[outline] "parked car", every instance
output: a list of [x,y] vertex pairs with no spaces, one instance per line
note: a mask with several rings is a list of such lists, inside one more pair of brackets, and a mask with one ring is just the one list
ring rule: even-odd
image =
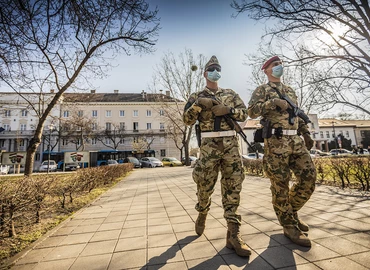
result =
[[65,171],[75,171],[79,169],[80,169],[80,165],[76,162],[71,162],[73,163],[66,163],[65,166]]
[[107,161],[107,165],[110,166],[118,165],[119,163],[115,160],[112,159]]
[[49,172],[54,171],[58,170],[57,169],[57,163],[53,160],[46,160],[42,162],[39,168],[39,171],[42,172],[47,172],[49,167]]
[[330,149],[330,154],[333,155],[348,155],[352,154],[352,152],[346,149],[332,149],[331,151]]
[[320,150],[316,149],[311,149],[310,152],[310,154],[317,156],[329,156],[332,154],[325,152],[324,152]]
[[126,157],[123,161],[123,163],[132,163],[134,166],[134,168],[139,168],[141,167],[141,163],[140,162],[137,158],[133,157]]
[[198,159],[197,157],[196,159],[192,160],[190,166],[192,168],[194,168],[196,163]]
[[[189,163],[191,164],[192,161],[197,159],[197,157],[193,156],[189,156]],[[185,159],[185,158],[184,156],[181,160],[182,164],[185,165],[186,164]]]
[[154,157],[144,157],[140,159],[141,165],[141,167],[147,167],[151,168],[158,167],[163,167],[163,163],[158,159]]
[[0,173],[1,175],[5,175],[9,173],[10,167],[7,165],[0,165]]
[[[247,159],[257,159],[257,154],[255,153],[249,153],[246,155],[242,155],[242,158]],[[258,155],[259,159],[263,159],[263,157],[264,155],[260,153],[258,153]]]
[[164,157],[162,160],[163,165],[166,166],[171,166],[169,167],[178,166],[183,166],[183,164],[177,159],[173,157]]

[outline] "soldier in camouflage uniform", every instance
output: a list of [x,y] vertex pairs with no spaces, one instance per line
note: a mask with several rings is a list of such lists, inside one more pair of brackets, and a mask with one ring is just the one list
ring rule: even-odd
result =
[[[267,76],[269,82],[258,87],[253,93],[248,108],[248,115],[252,118],[262,117],[262,119],[271,121],[272,135],[270,138],[264,138],[264,153],[263,161],[264,171],[271,181],[272,203],[278,219],[280,223],[283,227],[284,235],[291,239],[294,243],[304,246],[311,246],[311,242],[306,233],[309,229],[308,225],[301,220],[298,216],[298,212],[309,199],[315,189],[316,171],[309,152],[313,145],[308,128],[304,121],[298,117],[295,118],[293,125],[289,124],[288,119],[289,115],[287,111],[289,105],[285,100],[281,99],[275,89],[279,90],[282,95],[286,94],[293,102],[297,103],[297,98],[295,93],[292,88],[281,83],[280,79],[283,73],[283,68],[281,60],[278,56],[274,56],[265,63],[262,68]],[[291,170],[295,175],[297,180],[291,188],[289,188],[289,182],[291,179]]]
[[221,182],[222,202],[224,210],[224,216],[228,224],[226,247],[234,249],[239,256],[248,256],[252,253],[242,239],[239,230],[241,223],[241,217],[237,212],[240,200],[240,195],[244,175],[238,141],[237,134],[225,121],[223,116],[227,115],[238,121],[244,121],[247,117],[247,111],[245,105],[238,95],[232,89],[225,89],[218,87],[218,80],[221,76],[221,67],[216,56],[212,56],[205,66],[204,76],[206,79],[206,86],[202,91],[194,93],[190,96],[188,101],[184,109],[183,119],[185,124],[192,125],[198,121],[200,126],[201,134],[200,158],[198,159],[193,171],[193,178],[197,186],[197,192],[198,202],[195,207],[199,214],[195,224],[195,230],[198,235],[202,235],[204,231],[207,214],[210,208],[211,202],[211,198],[218,176],[219,171],[221,171]]

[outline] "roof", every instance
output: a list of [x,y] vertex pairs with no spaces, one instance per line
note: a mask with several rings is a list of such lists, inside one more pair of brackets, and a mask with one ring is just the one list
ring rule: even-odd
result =
[[241,129],[255,129],[260,126],[260,120],[258,119],[256,120],[248,119],[240,126],[244,127]]
[[370,120],[340,120],[333,118],[326,118],[322,119],[318,119],[319,125],[319,127],[332,127],[334,123],[335,128],[336,127],[370,127]]
[[88,103],[93,102],[157,102],[160,100],[166,102],[182,102],[182,101],[167,95],[162,94],[134,93],[63,93],[64,102],[84,102]]

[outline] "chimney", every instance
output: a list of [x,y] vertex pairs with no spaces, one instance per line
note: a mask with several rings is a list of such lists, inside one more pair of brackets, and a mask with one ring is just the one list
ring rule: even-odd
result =
[[91,90],[91,93],[94,94],[96,93],[96,90]]
[[143,99],[147,98],[146,97],[146,93],[143,89],[141,93]]
[[170,91],[166,91],[166,96],[170,96]]
[[50,89],[50,93],[54,94],[52,93],[54,93],[54,89]]
[[118,94],[119,90],[114,90],[114,93],[117,94]]

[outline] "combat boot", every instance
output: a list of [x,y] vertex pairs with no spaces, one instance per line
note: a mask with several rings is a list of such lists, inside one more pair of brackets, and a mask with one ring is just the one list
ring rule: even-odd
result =
[[293,242],[298,245],[306,247],[311,247],[311,242],[309,238],[295,225],[286,225],[283,227],[284,235],[287,237]]
[[247,257],[251,255],[251,251],[245,243],[242,238],[239,230],[240,226],[239,224],[230,222],[228,224],[227,238],[226,243],[226,247],[230,249],[234,249],[237,255],[244,257]]
[[205,224],[207,215],[207,213],[203,214],[204,213],[199,213],[198,217],[195,223],[195,230],[197,234],[197,235],[201,236],[203,233],[205,228]]
[[309,230],[309,226],[299,218],[297,213],[294,213],[293,215],[297,222],[298,222],[298,226],[301,231],[304,232],[308,232]]

